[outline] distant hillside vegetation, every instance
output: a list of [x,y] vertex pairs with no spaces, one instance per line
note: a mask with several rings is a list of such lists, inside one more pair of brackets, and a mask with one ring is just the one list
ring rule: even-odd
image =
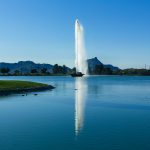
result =
[[[6,63],[4,62],[0,63],[0,75],[13,75],[17,76],[22,75],[60,75],[69,75],[77,69],[73,68],[72,69],[66,66],[65,65],[61,66],[57,64],[53,65],[49,64],[45,64],[35,63],[32,61],[20,61],[17,63]],[[135,68],[123,69],[123,70],[117,67],[110,64],[104,64],[96,57],[94,58],[88,59],[87,61],[89,72],[89,74],[94,75],[142,75],[146,76],[150,75],[150,70],[144,69],[133,69]]]
[[62,74],[68,74],[71,70],[71,69],[65,66],[66,65],[60,66],[57,64],[53,65],[49,64],[43,64],[35,63],[32,61],[20,61],[17,63],[6,63],[4,62],[0,63],[0,71],[1,75],[11,74],[16,75],[47,75],[55,73]]

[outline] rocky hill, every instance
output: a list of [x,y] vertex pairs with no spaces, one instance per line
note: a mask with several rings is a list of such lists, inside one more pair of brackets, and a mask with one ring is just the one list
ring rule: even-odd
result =
[[92,71],[97,67],[95,66],[103,66],[104,68],[108,68],[113,71],[121,70],[119,68],[114,66],[110,64],[103,64],[103,63],[99,61],[97,57],[90,59],[87,60],[89,69]]

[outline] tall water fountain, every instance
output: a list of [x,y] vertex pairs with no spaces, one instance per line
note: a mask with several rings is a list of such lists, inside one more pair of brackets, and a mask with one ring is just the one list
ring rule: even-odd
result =
[[87,58],[85,46],[84,41],[84,31],[83,27],[79,21],[78,18],[75,22],[75,62],[76,72],[80,72],[87,75],[88,73]]

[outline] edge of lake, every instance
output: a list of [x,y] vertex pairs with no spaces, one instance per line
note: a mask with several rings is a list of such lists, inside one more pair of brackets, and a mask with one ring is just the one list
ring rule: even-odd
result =
[[25,93],[32,92],[38,92],[47,90],[51,90],[55,88],[56,87],[54,87],[51,85],[41,83],[26,81],[10,80],[0,80],[0,96],[3,96],[13,94]]

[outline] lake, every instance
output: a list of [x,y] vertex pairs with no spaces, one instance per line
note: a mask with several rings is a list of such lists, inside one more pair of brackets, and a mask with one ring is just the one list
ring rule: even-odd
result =
[[33,81],[50,84],[56,87],[53,91],[38,92],[36,97],[32,92],[26,96],[22,96],[21,94],[8,96],[4,97],[0,97],[0,150],[149,150],[150,148],[150,77],[122,76],[93,76],[81,78],[63,77],[64,76],[47,77],[43,76],[35,77],[0,77],[3,80],[22,80]]

